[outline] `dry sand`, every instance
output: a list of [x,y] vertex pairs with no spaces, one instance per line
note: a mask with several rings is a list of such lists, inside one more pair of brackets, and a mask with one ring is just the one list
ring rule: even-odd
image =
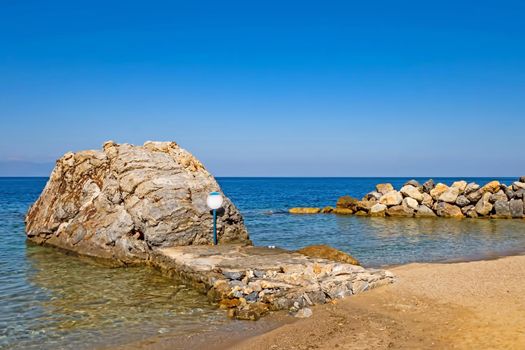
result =
[[398,277],[397,283],[342,300],[334,305],[321,305],[313,308],[314,315],[310,318],[287,324],[266,333],[232,344],[222,344],[223,348],[256,350],[261,349],[525,349],[525,256],[513,256],[495,260],[442,264],[411,264],[391,269]]

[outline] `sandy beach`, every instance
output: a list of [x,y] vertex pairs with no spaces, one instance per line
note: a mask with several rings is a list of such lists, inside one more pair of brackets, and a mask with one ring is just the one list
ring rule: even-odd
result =
[[244,322],[242,327],[233,327],[223,332],[187,337],[172,337],[168,335],[126,345],[122,349],[236,349],[240,350],[275,349],[524,349],[525,342],[525,256],[512,256],[492,260],[431,264],[409,264],[389,269],[397,275],[397,282],[359,295],[343,299],[336,303],[313,307],[313,316],[306,319],[296,319],[281,313],[276,313],[257,322]]
[[514,256],[492,260],[441,264],[411,264],[390,269],[399,277],[397,283],[342,300],[334,305],[327,305],[314,308],[314,314],[311,318],[284,325],[269,332],[225,347],[235,349],[405,349],[409,348],[502,349],[523,349],[525,345],[525,256]]
[[412,348],[499,349],[523,349],[525,345],[525,256],[513,256],[494,260],[441,264],[411,264],[390,269],[399,277],[397,283],[340,301],[335,305],[327,305],[314,308],[314,314],[311,318],[284,325],[272,331],[243,341],[228,347],[232,349],[407,349]]

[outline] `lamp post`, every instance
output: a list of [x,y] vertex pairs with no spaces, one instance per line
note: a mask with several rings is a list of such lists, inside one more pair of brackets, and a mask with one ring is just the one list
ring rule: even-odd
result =
[[217,210],[221,207],[223,203],[223,199],[222,195],[218,192],[212,192],[208,195],[207,200],[207,204],[210,209],[212,209],[213,213],[213,242],[216,246],[218,242],[217,237],[216,223],[217,215]]

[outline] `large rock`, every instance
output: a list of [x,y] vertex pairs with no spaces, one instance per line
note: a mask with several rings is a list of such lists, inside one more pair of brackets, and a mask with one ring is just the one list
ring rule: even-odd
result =
[[386,213],[388,216],[395,217],[412,217],[414,214],[414,210],[405,205],[397,205],[391,207],[387,209]]
[[459,195],[461,196],[458,196],[455,203],[457,203],[455,204],[461,207],[464,207],[470,204],[470,200],[465,196],[463,195]]
[[461,181],[457,181],[452,184],[451,187],[453,188],[457,188],[459,192],[459,193],[463,193],[465,190],[467,186],[467,182],[462,180]]
[[514,218],[522,218],[524,215],[524,204],[522,200],[516,199],[514,199],[509,202],[511,216]]
[[376,191],[382,194],[383,195],[389,192],[394,190],[392,184],[388,183],[384,183],[380,184],[377,184],[376,187]]
[[430,193],[431,190],[435,187],[435,183],[434,183],[433,179],[428,179],[423,185],[423,191],[426,193]]
[[407,206],[407,207],[412,209],[414,210],[418,210],[419,204],[416,200],[410,197],[407,197],[403,199],[403,205]]
[[519,182],[525,183],[525,176],[521,176],[519,179]]
[[489,192],[485,192],[482,197],[477,203],[475,207],[476,212],[480,215],[484,216],[489,214],[494,206],[490,203],[491,193]]
[[459,189],[455,187],[451,187],[440,195],[438,199],[441,201],[449,203],[455,203],[460,191],[459,190]]
[[457,206],[444,202],[440,202],[435,205],[435,210],[438,216],[443,217],[461,218],[464,216],[460,208]]
[[408,181],[403,185],[406,186],[408,185],[411,186],[418,188],[422,187],[418,181],[414,179],[412,179]]
[[423,193],[423,199],[421,203],[422,204],[430,208],[433,206],[434,201],[431,195],[427,193]]
[[381,197],[379,201],[379,203],[389,206],[392,206],[401,204],[403,197],[400,193],[394,190],[393,190],[389,192],[388,192]]
[[[219,186],[213,177],[196,158],[173,142],[147,142],[142,146],[106,142],[103,151],[84,151],[76,153],[68,153],[58,160],[45,188],[26,216],[26,230],[29,239],[38,243],[52,245],[87,255],[113,259],[126,263],[136,262],[147,258],[152,249],[178,245],[210,244],[212,240],[212,216],[206,204],[207,195],[213,191],[220,191]],[[237,242],[251,244],[241,215],[228,198],[224,197],[223,207],[218,211],[218,238],[220,243]]]
[[477,190],[471,192],[466,195],[467,199],[472,203],[476,203],[481,199],[483,195],[483,191],[481,189],[477,189]]
[[414,186],[409,184],[404,186],[400,189],[400,193],[404,195],[405,197],[409,197],[414,199],[420,202],[423,200],[423,195],[418,188],[414,187]]
[[385,216],[386,210],[387,210],[387,206],[383,204],[377,203],[370,208],[370,215],[373,216]]
[[501,185],[499,181],[491,181],[482,187],[483,192],[486,192],[495,193],[499,191],[501,187]]
[[520,182],[516,181],[517,182],[514,182],[512,186],[515,191],[522,189],[525,189],[525,184],[524,182]]
[[464,191],[464,194],[468,194],[476,191],[480,189],[480,186],[477,184],[473,182],[469,183],[468,183]]
[[508,199],[507,195],[506,194],[503,190],[499,190],[499,191],[491,195],[490,200],[490,202],[494,204],[495,202],[500,201],[507,201]]
[[492,217],[499,218],[512,218],[510,208],[509,201],[505,200],[497,200],[494,204],[494,209],[495,213]]
[[450,188],[445,184],[441,183],[438,183],[430,192],[430,194],[434,200],[438,200],[438,199],[441,195],[442,194]]
[[417,212],[415,214],[416,217],[435,217],[436,215],[433,210],[428,207],[425,205],[419,205]]

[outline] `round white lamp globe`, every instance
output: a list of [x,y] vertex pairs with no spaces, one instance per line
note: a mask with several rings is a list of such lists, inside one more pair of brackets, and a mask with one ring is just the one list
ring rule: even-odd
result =
[[212,192],[208,195],[207,200],[207,204],[209,208],[214,210],[218,209],[222,206],[223,202],[223,198],[221,194],[218,192]]

